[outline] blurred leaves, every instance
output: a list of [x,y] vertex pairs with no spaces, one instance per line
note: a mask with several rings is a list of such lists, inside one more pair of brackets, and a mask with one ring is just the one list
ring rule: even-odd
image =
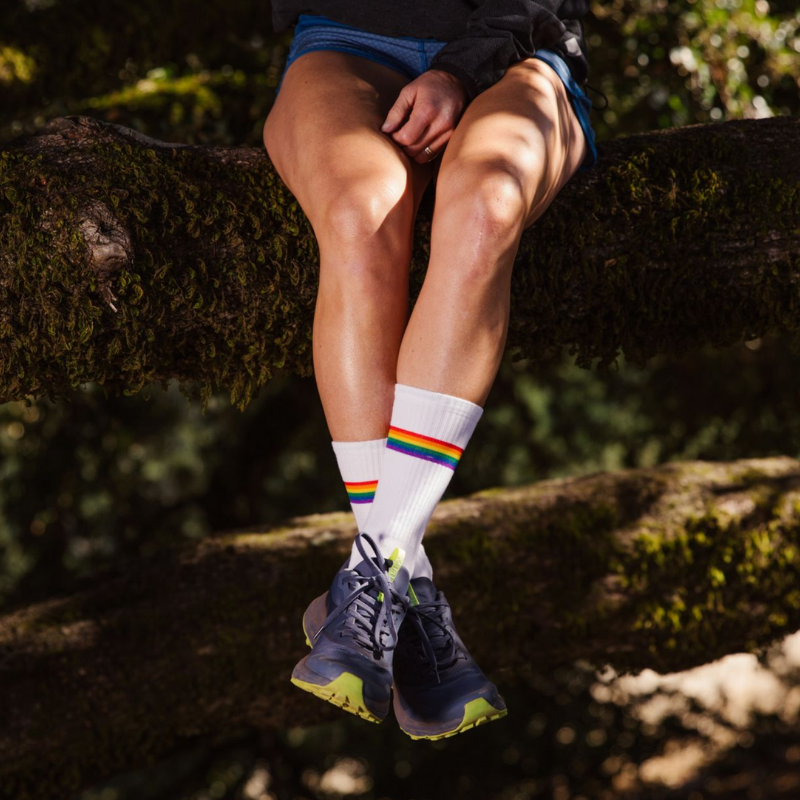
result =
[[[70,403],[53,403],[46,399],[0,406],[0,603],[44,597],[69,585],[71,578],[121,556],[149,554],[164,545],[226,529],[275,524],[292,515],[349,509],[313,378],[273,379],[242,414],[221,395],[212,398],[205,417],[174,388],[147,396],[104,398],[99,386],[75,392]],[[644,370],[620,360],[619,369],[601,372],[576,368],[566,353],[546,364],[505,360],[488,399],[485,414],[445,494],[445,499],[490,487],[528,484],[545,478],[692,459],[725,460],[782,454],[800,456],[800,372],[789,368],[781,341],[763,339],[722,351],[705,350],[683,358],[657,357]]]
[[[33,130],[57,114],[86,114],[122,124],[167,141],[261,146],[261,128],[272,101],[291,38],[291,29],[277,36],[270,31],[266,6],[256,13],[250,3],[225,3],[225,17],[205,17],[201,25],[192,6],[181,0],[166,15],[157,0],[132,4],[122,0],[101,4],[61,0],[43,5],[15,0],[0,13],[0,88],[13,101],[0,123],[0,143],[21,132]],[[800,113],[800,9],[788,0],[616,0],[609,3],[594,2],[585,24],[590,63],[589,85],[600,89],[609,98],[609,108],[594,114],[593,122],[599,138],[701,122]],[[59,57],[64,62],[57,74],[52,70]],[[216,16],[222,7],[208,7]]]
[[735,118],[753,118],[800,113],[800,10],[766,0],[655,0],[616,0],[609,4],[593,3],[592,10],[595,21],[586,25],[593,73],[588,83],[600,86],[611,102],[596,125],[599,137]]
[[[192,0],[136,0],[8,0],[0,5],[0,90],[3,112],[0,122],[0,143],[17,134],[37,127],[56,115],[92,113],[93,103],[102,104],[121,92],[122,96],[106,109],[119,115],[119,122],[171,141],[218,142],[213,125],[207,135],[203,127],[193,131],[191,113],[185,125],[168,128],[170,93],[168,89],[160,114],[139,119],[127,104],[136,99],[138,82],[151,80],[153,71],[166,70],[175,78],[207,77],[229,70],[246,72],[249,80],[243,112],[253,121],[266,113],[265,101],[271,101],[264,87],[276,85],[279,64],[284,58],[291,31],[278,36],[271,31],[271,5],[238,0],[222,3],[204,3],[202,15]],[[246,124],[242,118],[233,120],[233,128],[225,128],[226,136],[240,136],[236,126]],[[231,90],[235,92],[238,78],[231,80]],[[200,92],[201,106],[208,101]],[[231,108],[238,105],[232,96]]]

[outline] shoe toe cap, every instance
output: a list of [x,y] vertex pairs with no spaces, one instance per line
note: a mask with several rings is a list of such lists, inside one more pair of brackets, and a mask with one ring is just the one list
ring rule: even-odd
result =
[[328,645],[316,647],[295,666],[291,677],[299,680],[323,686],[339,678],[343,673],[347,673],[359,679],[363,686],[363,695],[365,700],[373,709],[380,710],[387,708],[391,698],[392,674],[387,668],[377,663],[371,663],[368,658],[346,648]]
[[505,703],[495,685],[478,669],[461,671],[438,684],[433,678],[425,684],[409,687],[396,687],[395,698],[404,713],[415,719],[441,723],[453,722],[462,719],[467,703],[482,699],[498,711],[505,710]]

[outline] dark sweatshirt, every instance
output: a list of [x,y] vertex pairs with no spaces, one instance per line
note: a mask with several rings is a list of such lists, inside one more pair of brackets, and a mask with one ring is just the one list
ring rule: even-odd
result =
[[429,66],[453,74],[463,82],[470,100],[500,79],[508,66],[522,59],[532,57],[537,49],[552,49],[562,55],[576,81],[583,86],[586,80],[588,67],[582,21],[589,8],[589,0],[436,0],[427,3],[421,0],[273,0],[272,17],[275,31],[280,32],[295,24],[300,13],[323,15],[335,21],[383,35],[431,38],[449,42],[432,58]]

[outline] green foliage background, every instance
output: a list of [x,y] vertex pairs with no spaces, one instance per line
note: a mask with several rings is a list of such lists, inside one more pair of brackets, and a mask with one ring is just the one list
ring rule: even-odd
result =
[[[212,398],[205,417],[176,390],[108,398],[99,387],[90,385],[59,405],[42,398],[0,406],[0,609],[68,590],[73,580],[104,563],[230,528],[270,525],[292,515],[348,508],[313,379],[284,378],[273,381],[243,413],[222,393]],[[271,33],[269,6],[235,0],[198,7],[185,1],[12,0],[0,6],[0,145],[60,114],[86,114],[125,125],[166,141],[261,146],[261,130],[283,67],[292,32]],[[723,460],[780,454],[800,457],[800,378],[781,341],[766,339],[677,359],[660,356],[641,370],[621,360],[608,372],[576,368],[568,352],[550,362],[505,362],[486,405],[486,411],[445,497],[552,477],[695,458]],[[606,94],[609,106],[593,112],[598,139],[693,123],[800,113],[800,14],[793,0],[617,0],[594,4],[586,25],[591,65],[589,84]],[[152,797],[243,797],[245,778],[257,768],[260,751],[278,753],[270,769],[310,797],[333,797],[312,780],[351,746],[366,747],[347,722],[320,734],[329,740],[306,752],[317,733],[288,732],[266,743],[251,738],[220,751],[202,746],[148,777]],[[555,712],[539,725],[535,714],[496,738],[496,760],[516,776],[507,797],[526,797],[554,789],[546,757],[523,752],[554,722]],[[364,798],[398,778],[414,779],[425,766],[414,754],[393,759],[379,776],[376,766]],[[613,714],[605,728],[632,739],[622,750],[653,749],[659,732],[640,733]],[[579,762],[584,780],[598,751],[582,737],[587,756],[556,749],[548,758],[566,774]],[[137,797],[136,778],[88,794],[87,798]],[[565,674],[580,708],[589,708],[585,682]],[[554,677],[549,695],[540,686],[531,690],[545,706],[565,691]],[[462,796],[488,796],[485,782],[461,786]],[[453,765],[470,744],[455,743],[448,750]]]
[[[94,385],[76,393],[68,405],[33,399],[0,407],[0,605],[30,600],[67,587],[72,575],[84,573],[109,558],[152,551],[162,545],[230,527],[269,525],[289,515],[348,508],[313,381],[287,378],[274,381],[243,414],[231,408],[224,393],[215,397],[205,418],[175,391],[113,398]],[[236,1],[210,6],[202,16],[188,0],[98,3],[73,0],[16,0],[0,8],[0,143],[64,114],[86,114],[122,124],[166,141],[261,146],[261,129],[282,71],[292,32],[271,33],[269,7]],[[758,350],[738,347],[729,352],[698,354],[680,362],[657,358],[643,372],[620,361],[618,371],[578,370],[565,352],[560,363],[505,362],[487,405],[486,413],[446,497],[491,486],[519,484],[552,476],[654,463],[673,458],[730,458],[800,451],[797,426],[788,410],[798,391],[790,370],[781,367],[781,343],[773,342]],[[800,13],[791,2],[759,0],[617,0],[594,5],[586,26],[591,61],[590,84],[608,96],[608,108],[593,113],[598,140],[634,132],[723,119],[800,113]]]

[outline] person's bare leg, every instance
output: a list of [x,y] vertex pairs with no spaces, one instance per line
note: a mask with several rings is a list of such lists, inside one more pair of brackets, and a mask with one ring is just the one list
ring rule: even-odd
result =
[[379,128],[407,78],[396,71],[366,59],[335,51],[312,51],[297,58],[286,71],[280,92],[264,126],[264,143],[271,160],[312,224],[320,248],[320,274],[313,329],[313,356],[316,380],[331,437],[339,441],[358,441],[386,437],[391,412],[399,347],[408,318],[408,283],[414,219],[419,202],[433,171],[432,166],[415,162]]
[[522,232],[541,215],[582,162],[587,144],[562,82],[550,66],[533,57],[514,64],[497,83],[476,97],[469,105],[447,145],[436,181],[436,196],[431,238],[431,254],[425,280],[402,340],[397,369],[398,382],[463,398],[483,406],[495,379],[505,348],[509,318],[511,274]]

